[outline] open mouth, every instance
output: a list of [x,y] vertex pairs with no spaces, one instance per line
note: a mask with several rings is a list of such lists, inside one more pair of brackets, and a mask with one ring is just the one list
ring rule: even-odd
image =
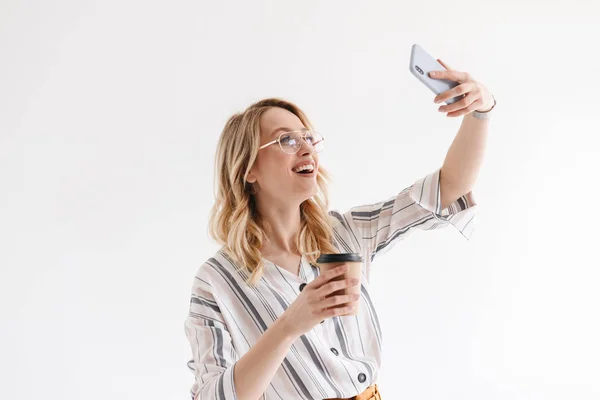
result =
[[292,169],[292,171],[300,175],[306,176],[310,176],[314,174],[315,172],[314,166],[309,164],[310,165],[306,165],[296,168]]

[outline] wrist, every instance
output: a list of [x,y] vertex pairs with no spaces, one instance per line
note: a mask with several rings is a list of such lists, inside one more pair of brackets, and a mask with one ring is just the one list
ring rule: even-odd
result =
[[481,114],[483,113],[484,114],[489,112],[495,107],[496,103],[496,101],[493,95],[492,96],[492,105],[487,107],[483,109],[477,109],[473,111]]
[[300,335],[294,330],[294,324],[292,320],[291,322],[285,312],[274,322],[273,326],[280,334],[283,340],[287,341],[291,343],[297,339]]
[[496,99],[492,96],[493,101],[493,105],[486,110],[482,111],[480,110],[476,110],[471,113],[473,117],[479,120],[489,120],[492,113],[491,111],[493,110],[496,104]]
[[494,108],[493,104],[492,106],[486,109],[480,110],[478,109],[473,111],[480,113],[486,113],[490,111]]

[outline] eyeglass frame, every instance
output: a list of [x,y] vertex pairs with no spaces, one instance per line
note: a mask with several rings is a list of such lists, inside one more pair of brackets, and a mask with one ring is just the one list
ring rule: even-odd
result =
[[[259,151],[275,143],[278,143],[281,151],[286,154],[296,154],[302,147],[301,145],[296,152],[292,153],[288,153],[284,151],[281,145],[281,138],[284,134],[297,133],[302,133],[300,138],[306,142],[306,135],[309,133],[314,134],[318,134],[322,139],[317,142],[309,145],[314,149],[314,145],[324,141],[326,139],[320,133],[306,129],[304,130],[296,130],[284,131],[279,135],[277,139],[274,140],[259,147]],[[316,148],[315,151],[316,153]]]

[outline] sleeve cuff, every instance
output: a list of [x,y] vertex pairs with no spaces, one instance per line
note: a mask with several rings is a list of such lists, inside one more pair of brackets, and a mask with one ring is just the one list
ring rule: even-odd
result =
[[237,400],[237,394],[235,389],[234,378],[234,370],[236,363],[235,363],[228,367],[220,378],[218,384],[218,388],[219,398],[230,400]]
[[219,374],[215,376],[205,379],[212,374],[204,374],[202,380],[197,379],[191,390],[192,400],[196,400],[208,398],[213,398],[216,400],[237,400],[237,395],[234,382],[234,369],[236,362],[228,367]]
[[472,235],[475,225],[476,203],[472,191],[460,197],[442,211],[441,206],[441,197],[439,177],[440,177],[440,168],[415,182],[410,190],[410,198],[427,211],[431,212],[436,219],[445,224],[452,224],[468,241]]

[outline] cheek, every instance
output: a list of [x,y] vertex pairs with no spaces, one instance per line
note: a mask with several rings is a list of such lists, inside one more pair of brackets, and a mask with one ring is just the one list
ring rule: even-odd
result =
[[288,158],[283,154],[270,154],[269,156],[264,158],[260,160],[260,174],[264,177],[268,179],[269,177],[276,178],[282,178],[292,176],[290,175],[294,173],[291,170],[292,166]]

